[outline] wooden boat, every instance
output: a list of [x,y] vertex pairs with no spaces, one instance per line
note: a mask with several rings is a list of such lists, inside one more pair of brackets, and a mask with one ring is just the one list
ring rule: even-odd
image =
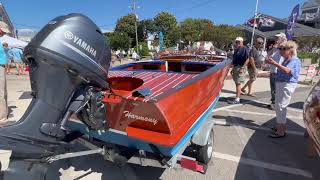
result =
[[114,68],[109,71],[108,80],[111,91],[106,91],[104,100],[107,110],[107,118],[110,129],[106,132],[89,131],[80,121],[74,118],[70,122],[70,126],[73,130],[77,130],[101,140],[107,142],[137,149],[141,149],[151,152],[155,152],[154,147],[165,156],[174,156],[179,150],[183,146],[189,141],[191,137],[200,127],[211,113],[218,101],[220,92],[223,86],[225,78],[228,72],[230,61],[223,56],[211,56],[210,60],[203,58],[195,58],[195,56],[176,55],[163,57],[159,60],[155,60],[128,64],[119,66]]

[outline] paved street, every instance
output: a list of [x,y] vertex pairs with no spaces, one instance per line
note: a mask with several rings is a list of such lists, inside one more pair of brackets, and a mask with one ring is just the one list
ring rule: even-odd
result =
[[[288,113],[288,137],[281,139],[271,139],[267,137],[270,128],[275,122],[275,113],[265,107],[269,101],[268,80],[260,77],[256,83],[256,98],[245,98],[242,105],[229,105],[226,103],[227,99],[233,96],[233,84],[231,80],[226,80],[225,86],[221,95],[221,101],[212,116],[211,120],[216,122],[214,142],[214,157],[210,163],[208,171],[206,175],[204,175],[187,170],[179,169],[164,169],[148,167],[142,167],[134,165],[127,165],[123,167],[118,167],[110,163],[105,161],[99,156],[90,156],[72,159],[58,162],[52,165],[47,178],[51,180],[56,180],[60,179],[67,180],[75,179],[79,180],[122,179],[145,179],[149,180],[156,179],[174,180],[178,179],[225,180],[303,180],[320,179],[320,172],[317,171],[320,166],[319,158],[311,159],[306,156],[306,140],[303,135],[304,131],[302,117],[302,106],[310,88],[307,86],[299,86],[292,100]],[[8,78],[9,96],[9,106],[12,111],[10,121],[15,121],[20,117],[30,101],[29,93],[30,89],[27,75],[21,78],[11,74]]]

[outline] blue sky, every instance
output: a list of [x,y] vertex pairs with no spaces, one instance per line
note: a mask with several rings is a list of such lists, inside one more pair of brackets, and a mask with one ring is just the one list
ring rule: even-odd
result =
[[[102,29],[107,30],[113,29],[118,18],[131,12],[129,5],[133,2],[129,0],[29,0],[25,1],[19,0],[0,0],[5,6],[8,13],[16,28],[29,28],[38,30],[41,27],[45,25],[48,21],[57,16],[74,12],[85,14],[94,20]],[[211,20],[216,24],[233,24],[231,25],[241,24],[254,15],[255,4],[256,0],[137,0],[137,3],[140,8],[137,11],[140,19],[153,18],[158,12],[165,11],[169,12],[177,17],[178,21],[191,17],[194,18],[206,18]],[[264,13],[283,18],[288,17],[293,7],[297,4],[302,4],[306,0],[260,0],[258,11]]]

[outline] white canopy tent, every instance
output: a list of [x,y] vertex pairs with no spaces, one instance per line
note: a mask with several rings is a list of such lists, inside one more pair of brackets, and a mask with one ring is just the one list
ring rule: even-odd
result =
[[22,41],[18,39],[5,35],[1,37],[0,38],[0,42],[3,43],[5,42],[9,44],[7,45],[10,47],[15,47],[24,48],[28,43],[24,41]]

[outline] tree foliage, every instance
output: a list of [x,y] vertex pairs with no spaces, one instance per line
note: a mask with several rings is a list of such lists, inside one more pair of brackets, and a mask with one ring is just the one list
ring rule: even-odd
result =
[[191,44],[197,41],[202,40],[200,38],[205,29],[214,27],[213,26],[213,22],[209,20],[205,19],[195,19],[190,18],[186,19],[180,23],[179,27],[181,35],[183,41],[187,43],[190,42]]
[[129,14],[126,16],[124,16],[117,20],[116,26],[115,28],[115,32],[126,33],[130,38],[135,39],[135,26],[136,16],[133,14]]
[[167,47],[171,47],[176,45],[179,41],[180,39],[181,41],[181,37],[182,37],[180,29],[177,27],[175,27],[175,28],[168,32],[166,36],[164,38],[166,48]]
[[313,36],[315,37],[300,37],[296,39],[300,49],[303,51],[312,51],[312,48],[316,47],[320,48],[320,37]]
[[151,19],[145,19],[147,20],[143,20],[139,22],[138,31],[138,38],[140,42],[145,41],[143,40],[147,39],[148,35],[153,33],[156,32],[156,28],[153,20]]
[[149,56],[149,52],[148,47],[146,42],[142,42],[144,43],[140,43],[139,46],[139,52],[142,58],[143,57]]
[[[138,27],[138,41],[143,43],[147,39],[148,35],[153,34],[157,34],[161,31],[164,35],[164,41],[166,47],[170,47],[174,46],[182,40],[186,44],[191,44],[198,41],[212,41],[216,47],[221,48],[229,44],[238,36],[243,36],[243,33],[238,29],[232,26],[222,25],[214,26],[212,21],[207,19],[194,19],[190,18],[186,19],[178,24],[176,18],[172,14],[165,12],[161,12],[152,19],[148,19],[137,22]],[[108,36],[109,41],[113,49],[127,49],[135,46],[135,25],[136,17],[133,13],[118,19],[114,33],[110,33]],[[158,44],[158,39],[154,39],[154,44]],[[300,40],[304,42],[306,40]],[[312,43],[316,43],[314,40]],[[316,42],[320,42],[319,40]]]
[[127,33],[123,32],[112,32],[114,33],[109,33],[107,36],[107,41],[108,41],[110,45],[113,50],[117,50],[120,49],[125,50],[127,51],[131,46],[132,40]]
[[223,48],[232,42],[238,36],[242,36],[244,35],[242,31],[235,27],[226,25],[218,25],[220,26],[207,27],[201,35],[201,40],[208,41],[212,41],[214,46],[221,49]]
[[172,30],[177,26],[177,22],[176,18],[172,14],[165,12],[160,12],[159,15],[158,13],[154,19],[154,23],[157,31],[159,32],[163,32],[164,36],[165,35]]

